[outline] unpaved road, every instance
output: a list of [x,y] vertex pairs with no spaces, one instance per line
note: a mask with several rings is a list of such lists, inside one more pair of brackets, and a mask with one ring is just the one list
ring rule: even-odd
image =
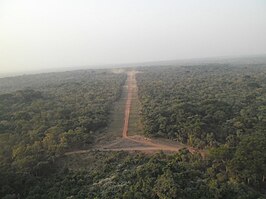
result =
[[125,108],[124,125],[122,135],[123,138],[128,138],[128,131],[129,119],[131,106],[132,98],[133,87],[132,83],[133,85],[133,81],[135,78],[135,71],[131,71],[127,73],[127,92],[128,92]]
[[128,129],[130,116],[130,112],[132,103],[132,96],[133,90],[136,85],[132,85],[136,82],[135,76],[137,71],[128,71],[127,74],[127,97],[125,106],[124,117],[124,125],[122,133],[122,138],[117,139],[112,141],[105,145],[100,144],[93,147],[93,149],[88,150],[84,150],[74,151],[66,153],[67,155],[72,154],[81,153],[85,153],[92,150],[97,151],[97,150],[102,151],[139,151],[147,153],[151,153],[159,151],[176,152],[183,148],[187,148],[191,153],[199,152],[202,156],[206,156],[204,152],[182,144],[170,140],[162,139],[150,139],[143,136],[128,136]]

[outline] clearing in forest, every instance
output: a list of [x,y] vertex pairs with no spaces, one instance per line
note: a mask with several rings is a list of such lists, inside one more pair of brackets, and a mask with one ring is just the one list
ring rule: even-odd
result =
[[[186,148],[193,153],[198,151],[191,147],[186,146],[177,142],[165,139],[152,139],[144,137],[142,132],[139,113],[140,107],[140,103],[138,99],[137,89],[136,74],[137,73],[135,70],[127,71],[127,79],[122,92],[121,97],[116,103],[113,110],[112,117],[112,121],[105,134],[101,136],[99,136],[95,146],[94,145],[93,150],[106,151],[139,151],[147,153],[151,153],[160,151],[173,152],[177,152],[182,148]],[[85,153],[91,150],[81,150],[79,151],[68,152],[67,154]]]

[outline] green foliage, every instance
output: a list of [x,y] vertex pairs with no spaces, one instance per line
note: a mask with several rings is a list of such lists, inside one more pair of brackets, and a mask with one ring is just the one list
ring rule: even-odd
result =
[[266,68],[262,66],[243,67],[217,64],[211,65],[175,67],[145,68],[137,75],[137,79],[139,90],[139,95],[142,106],[142,115],[145,131],[148,136],[156,136],[170,138],[199,148],[212,147],[227,143],[232,146],[237,144],[241,135],[246,134],[250,134],[259,129],[265,128],[266,116],[265,108],[266,100],[266,84],[265,80],[266,72]]
[[265,188],[266,184],[266,131],[258,133],[255,133],[251,135],[244,136],[241,140],[239,145],[236,150],[235,154],[232,160],[230,165],[233,173],[237,181],[241,182],[245,182],[248,184],[258,188]]
[[[7,174],[11,179],[5,183],[0,182],[1,187],[5,186],[0,193],[1,198],[5,192],[11,194],[19,192],[20,188],[15,186],[12,181],[17,181],[21,176],[41,177],[46,176],[55,171],[54,165],[57,159],[63,155],[66,150],[81,149],[87,147],[93,142],[95,136],[103,130],[109,124],[109,116],[112,105],[120,96],[123,84],[126,78],[126,74],[116,74],[105,71],[75,71],[77,72],[56,73],[8,78],[0,79],[1,84],[0,107],[0,169],[3,174]],[[18,177],[11,175],[11,173],[16,173]],[[15,90],[19,88],[23,90]]]
[[101,133],[109,123],[110,109],[119,97],[126,78],[125,74],[114,74],[107,71],[82,71],[25,76],[0,79],[0,160],[0,198],[25,198],[29,199],[64,198],[121,198],[125,199],[146,198],[163,199],[180,198],[241,199],[266,198],[265,181],[266,169],[266,134],[265,129],[266,115],[265,68],[261,66],[247,67],[233,67],[225,65],[207,65],[203,66],[152,68],[145,68],[137,75],[144,128],[147,135],[171,138],[196,147],[209,149],[205,160],[198,154],[192,154],[185,148],[174,154],[159,153],[152,155],[92,151],[86,154],[64,155],[66,151],[87,148],[94,142],[94,137]]
[[[149,156],[138,154],[130,154],[119,152],[112,153],[110,152],[92,152],[88,154],[84,154],[78,158],[74,157],[66,159],[61,159],[56,166],[58,170],[52,175],[45,177],[39,177],[25,180],[22,175],[16,178],[23,180],[25,186],[21,187],[23,191],[21,195],[24,198],[75,198],[79,199],[86,198],[122,198],[126,199],[141,198],[167,199],[174,198],[208,198],[212,199],[227,198],[264,198],[261,194],[241,183],[239,183],[212,177],[206,170],[209,163],[203,160],[198,156],[184,150],[179,153],[168,155],[161,153]],[[59,166],[63,164],[68,165],[75,164],[78,168],[69,166],[69,170]],[[15,193],[11,188],[5,187],[6,192],[10,194]],[[79,167],[84,160],[87,167]],[[88,157],[93,158],[87,162]]]

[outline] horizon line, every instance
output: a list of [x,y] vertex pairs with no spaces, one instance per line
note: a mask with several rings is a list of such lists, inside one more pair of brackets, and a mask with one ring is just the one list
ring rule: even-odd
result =
[[178,62],[176,63],[171,63],[174,64],[188,64],[190,63],[185,63],[183,62],[194,61],[209,61],[213,60],[220,61],[224,59],[255,58],[261,57],[265,57],[266,59],[266,53],[264,53],[260,54],[238,55],[227,55],[208,57],[183,58],[177,59],[153,60],[155,61],[132,62],[127,62],[115,63],[105,64],[83,65],[61,66],[54,68],[49,68],[36,70],[20,71],[16,72],[0,73],[0,78],[4,78],[20,76],[50,73],[62,72],[66,72],[82,70],[86,70],[93,69],[95,70],[100,69],[121,68],[148,66],[152,66],[150,65],[157,66],[161,65],[159,64],[166,65],[168,61],[168,65],[172,62]]

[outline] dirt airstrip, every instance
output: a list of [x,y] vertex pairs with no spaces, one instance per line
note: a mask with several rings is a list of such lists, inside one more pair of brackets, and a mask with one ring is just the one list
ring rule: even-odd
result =
[[111,140],[106,143],[97,143],[93,148],[88,150],[84,150],[74,151],[66,153],[67,154],[85,153],[89,151],[93,151],[97,150],[102,151],[128,151],[132,152],[137,151],[148,153],[152,153],[160,151],[171,152],[176,152],[183,148],[187,148],[191,153],[200,152],[204,157],[204,152],[182,144],[177,142],[166,139],[152,139],[139,135],[129,136],[128,130],[129,130],[130,113],[132,106],[132,94],[137,86],[136,83],[136,70],[132,70],[127,72],[126,90],[127,94],[124,112],[124,123],[121,137]]

